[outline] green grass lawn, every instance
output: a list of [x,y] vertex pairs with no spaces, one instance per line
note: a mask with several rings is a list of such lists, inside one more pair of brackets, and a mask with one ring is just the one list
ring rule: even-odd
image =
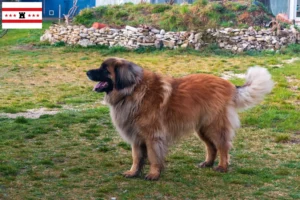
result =
[[[242,55],[233,55],[212,47],[202,52],[187,50],[172,51],[168,50],[157,51],[139,50],[131,53],[121,48],[85,48],[42,45],[37,42],[43,30],[10,30],[0,41],[0,113],[17,113],[31,109],[46,108],[59,111],[57,115],[44,115],[37,119],[0,117],[0,199],[109,199],[114,196],[120,199],[300,199],[300,60],[290,63],[284,61],[299,57],[299,46],[295,45],[287,49],[281,54],[248,52]],[[231,163],[229,172],[225,174],[215,172],[211,169],[200,169],[195,166],[206,157],[204,146],[198,138],[192,135],[183,139],[171,148],[167,157],[166,168],[159,181],[153,182],[146,181],[141,178],[125,179],[121,174],[131,167],[131,155],[130,146],[123,142],[111,123],[108,106],[102,105],[103,94],[92,93],[93,83],[87,79],[85,73],[88,69],[98,67],[101,62],[110,56],[126,58],[148,69],[168,75],[177,77],[193,73],[209,73],[221,76],[224,72],[245,73],[249,66],[258,65],[267,67],[271,73],[276,84],[274,90],[260,105],[241,114],[242,128],[237,131],[231,155]],[[234,84],[243,84],[243,79],[233,79]],[[49,22],[43,27],[49,27]],[[149,168],[147,164],[145,171]]]

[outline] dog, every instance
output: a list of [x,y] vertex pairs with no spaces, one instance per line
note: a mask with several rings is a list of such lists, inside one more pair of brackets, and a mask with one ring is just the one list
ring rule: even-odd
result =
[[120,58],[108,58],[101,64],[100,68],[87,71],[87,75],[90,80],[98,82],[93,89],[96,92],[105,92],[105,101],[109,105],[112,121],[122,138],[131,145],[133,163],[130,169],[122,174],[126,177],[135,177],[139,175],[143,167],[145,159],[148,158],[150,165],[149,173],[144,178],[148,180],[158,180],[164,165],[164,160],[169,146],[182,136],[194,132],[202,139],[206,146],[206,160],[198,165],[202,168],[213,167],[218,151],[220,157],[219,164],[213,169],[219,172],[227,172],[229,163],[229,151],[232,146],[231,142],[236,130],[241,124],[236,110],[249,108],[261,102],[266,94],[270,93],[274,85],[269,72],[265,68],[259,67],[249,68],[246,77],[246,83],[242,86],[236,86],[224,79],[210,74],[194,74],[179,78],[168,77],[146,70],[134,63]]

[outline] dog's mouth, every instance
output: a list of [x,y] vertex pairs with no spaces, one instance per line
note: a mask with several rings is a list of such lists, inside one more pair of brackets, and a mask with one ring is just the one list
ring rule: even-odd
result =
[[93,91],[100,92],[104,91],[102,90],[108,87],[108,82],[100,82],[98,83],[94,86],[94,87]]

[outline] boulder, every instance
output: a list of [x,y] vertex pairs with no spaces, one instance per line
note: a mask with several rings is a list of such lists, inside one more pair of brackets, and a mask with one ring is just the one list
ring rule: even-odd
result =
[[85,47],[92,46],[96,44],[87,39],[81,39],[83,40],[79,40],[78,45]]
[[94,22],[92,26],[94,29],[101,29],[105,27],[108,27],[106,26],[108,25],[97,22]]

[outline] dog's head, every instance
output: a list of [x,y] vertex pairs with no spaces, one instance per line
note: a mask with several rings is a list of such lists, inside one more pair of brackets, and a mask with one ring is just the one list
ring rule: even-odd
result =
[[94,87],[94,91],[99,92],[104,92],[109,93],[114,90],[122,90],[126,88],[131,87],[135,85],[142,79],[143,73],[143,69],[137,65],[133,63],[123,59],[117,58],[109,58],[104,61],[98,69],[94,69],[87,71],[87,75],[90,80],[98,82]]

